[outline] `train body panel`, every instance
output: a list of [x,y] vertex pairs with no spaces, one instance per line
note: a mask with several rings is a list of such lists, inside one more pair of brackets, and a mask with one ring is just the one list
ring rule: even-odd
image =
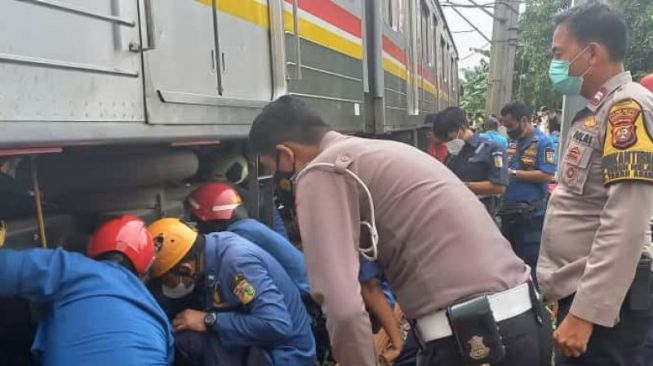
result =
[[77,0],[7,0],[0,4],[0,121],[0,149],[36,147],[211,140],[221,140],[245,137],[252,120],[268,102],[283,94],[292,94],[302,98],[322,115],[336,129],[350,133],[377,135],[419,128],[426,114],[457,103],[456,51],[437,0],[105,0],[93,2]]

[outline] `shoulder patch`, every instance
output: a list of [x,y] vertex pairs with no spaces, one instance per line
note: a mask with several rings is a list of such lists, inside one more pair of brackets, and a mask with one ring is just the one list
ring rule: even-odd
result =
[[555,151],[552,147],[549,147],[545,148],[545,162],[548,164],[554,164],[555,162]]
[[254,288],[247,280],[242,274],[237,274],[239,275],[234,276],[233,287],[233,293],[242,303],[246,305],[250,303],[254,298],[256,296],[256,292]]
[[637,119],[642,113],[641,107],[635,100],[627,100],[616,103],[612,107],[609,114],[609,121],[611,128],[610,134],[612,145],[618,149],[626,149],[637,143],[637,138],[638,138],[635,124]]
[[503,168],[504,165],[503,160],[503,153],[501,152],[494,152],[493,155],[494,164],[496,168]]
[[611,107],[608,119],[610,124],[607,128],[603,151],[602,167],[605,185],[621,181],[642,181],[653,182],[653,137],[647,128],[644,114],[642,108],[638,102],[630,98],[616,103]]

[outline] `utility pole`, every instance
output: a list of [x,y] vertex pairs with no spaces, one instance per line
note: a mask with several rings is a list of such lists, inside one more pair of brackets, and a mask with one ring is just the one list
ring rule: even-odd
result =
[[488,89],[486,105],[486,114],[498,114],[503,105],[511,101],[512,97],[512,89],[515,57],[518,40],[517,31],[517,23],[519,15],[520,0],[496,0],[494,10],[494,21],[491,48],[490,66],[488,82]]

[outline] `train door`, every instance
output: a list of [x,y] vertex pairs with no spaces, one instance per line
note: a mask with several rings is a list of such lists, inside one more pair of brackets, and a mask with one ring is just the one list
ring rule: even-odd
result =
[[130,52],[130,44],[139,42],[138,9],[135,2],[122,0],[69,0],[63,1],[5,0],[0,2],[0,122],[23,121],[27,122],[46,121],[54,123],[84,121],[113,122],[141,122],[144,118],[141,61],[138,55]]
[[283,24],[281,0],[140,0],[142,5],[142,48],[146,77],[145,88],[149,123],[176,124],[221,124],[242,125],[250,123],[260,109],[277,95],[283,93],[285,86],[285,71],[275,65],[283,54]]

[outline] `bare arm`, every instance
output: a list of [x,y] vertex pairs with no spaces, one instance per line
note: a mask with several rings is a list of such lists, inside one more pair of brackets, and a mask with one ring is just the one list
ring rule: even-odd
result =
[[551,183],[555,175],[543,172],[539,170],[530,171],[518,170],[516,172],[516,176],[513,176],[513,179],[516,179],[528,182],[535,183]]
[[467,182],[466,185],[471,191],[477,195],[499,195],[504,193],[507,186],[494,183],[490,181],[481,181],[479,182]]

